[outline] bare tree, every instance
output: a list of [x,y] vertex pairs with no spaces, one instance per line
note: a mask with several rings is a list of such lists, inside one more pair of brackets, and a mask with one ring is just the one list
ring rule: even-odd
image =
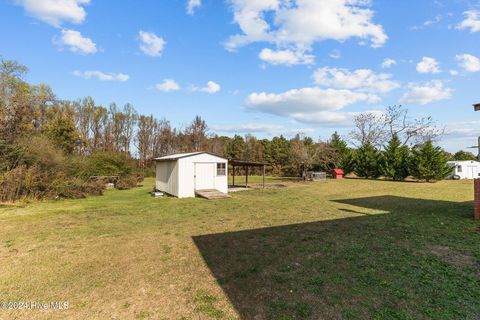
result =
[[140,167],[145,168],[150,162],[153,157],[153,150],[152,141],[154,138],[155,133],[154,131],[156,123],[156,119],[151,115],[150,117],[141,115],[138,122],[138,127],[134,141],[135,141],[135,145],[138,151],[138,158]]
[[197,115],[189,126],[185,129],[185,134],[188,138],[189,141],[190,139],[192,151],[200,151],[206,146],[207,134],[208,128],[205,121],[201,117]]
[[402,145],[406,145],[410,143],[421,144],[426,141],[430,140],[434,140],[444,133],[444,128],[439,128],[436,122],[431,116],[412,119],[409,117],[407,109],[400,105],[388,106],[383,117],[385,121],[387,130],[388,138],[390,138],[395,134],[398,136],[402,143]]
[[109,111],[111,119],[111,130],[112,146],[111,150],[118,152],[122,150],[122,140],[124,128],[125,120],[125,116],[122,112],[118,111],[116,104],[112,103],[110,106]]
[[359,146],[369,143],[376,146],[380,146],[384,143],[386,139],[385,122],[384,115],[378,113],[368,112],[358,114],[354,117],[354,121],[355,129],[351,131],[349,135],[351,140],[354,145]]
[[317,160],[318,156],[318,146],[314,144],[312,138],[302,136],[298,134],[290,141],[290,145],[293,158],[293,164],[295,165],[297,173],[301,173],[301,175],[304,179],[308,170],[311,169]]
[[123,138],[123,151],[126,153],[130,153],[130,144],[131,144],[135,128],[138,119],[138,115],[134,108],[131,104],[127,103],[124,107],[123,109],[123,113],[125,117],[124,120],[123,130],[122,134]]
[[106,109],[100,106],[98,107],[94,107],[92,120],[90,124],[91,128],[90,129],[92,133],[92,140],[91,144],[92,152],[96,152],[104,149],[104,148],[105,126],[106,119],[108,119],[108,113]]
[[169,121],[163,118],[164,119],[157,120],[154,127],[154,137],[152,141],[153,155],[154,157],[158,157],[167,155],[178,151],[176,143],[176,131],[172,129]]
[[409,118],[408,109],[400,105],[394,105],[386,108],[385,112],[381,113],[366,112],[358,114],[354,118],[355,129],[349,134],[353,144],[357,146],[369,143],[377,147],[384,145],[395,133],[401,141],[402,145],[413,144],[421,144],[426,141],[436,139],[443,134],[444,129],[439,127],[431,116],[418,118]]
[[79,146],[79,153],[82,155],[86,154],[91,151],[91,147],[90,142],[91,134],[92,122],[94,115],[94,110],[95,104],[93,98],[87,97],[82,100],[74,103],[75,109],[75,119],[76,127],[79,132],[79,136],[81,143]]

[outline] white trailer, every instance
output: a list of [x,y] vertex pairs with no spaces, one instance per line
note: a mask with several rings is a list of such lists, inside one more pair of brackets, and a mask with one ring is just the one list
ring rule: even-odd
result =
[[156,162],[156,189],[162,192],[181,198],[195,197],[197,191],[210,190],[216,190],[224,194],[228,194],[228,159],[206,152],[194,152],[192,153],[183,153],[170,155],[154,159]]
[[475,179],[480,178],[480,162],[476,161],[473,161],[467,160],[465,161],[448,161],[448,164],[453,168],[451,177],[449,178],[453,178],[456,176],[460,177],[460,179]]

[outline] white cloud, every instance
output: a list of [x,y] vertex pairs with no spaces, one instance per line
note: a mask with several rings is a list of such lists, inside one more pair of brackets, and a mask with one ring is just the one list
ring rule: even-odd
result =
[[59,27],[64,21],[77,24],[81,23],[85,20],[86,14],[85,10],[82,6],[90,4],[90,0],[17,0],[17,3],[22,6],[28,14],[38,19],[56,27]]
[[423,26],[430,26],[435,24],[439,24],[437,23],[441,22],[443,17],[440,15],[438,15],[433,18],[435,19],[428,20],[423,23]]
[[139,37],[141,42],[140,46],[140,50],[145,54],[149,56],[156,57],[161,56],[163,50],[166,43],[164,39],[152,32],[139,31]]
[[189,89],[194,92],[202,92],[210,94],[213,94],[218,92],[221,90],[221,86],[217,83],[213,81],[208,81],[206,87],[196,87],[194,86]]
[[382,63],[381,66],[381,67],[385,69],[390,68],[394,65],[398,64],[397,63],[396,60],[389,58],[385,58]]
[[341,69],[326,67],[316,70],[313,76],[316,84],[323,86],[331,86],[336,88],[351,89],[357,89],[360,91],[386,93],[401,86],[398,82],[391,80],[392,74],[380,73],[378,74],[369,69],[359,69],[354,71],[350,71],[346,69]]
[[57,39],[54,41],[61,45],[65,45],[69,47],[69,50],[75,53],[84,54],[93,54],[98,51],[95,43],[89,38],[85,37],[78,31],[73,30],[63,29],[61,33],[60,39]]
[[294,89],[279,94],[262,92],[260,93],[253,93],[248,96],[245,103],[248,110],[262,112],[290,118],[305,123],[325,123],[323,124],[345,122],[349,117],[349,113],[343,112],[337,112],[345,107],[359,102],[368,103],[374,103],[379,101],[378,96],[370,94],[350,91],[352,90],[323,89],[316,87],[307,87],[309,88]]
[[446,123],[445,129],[445,133],[446,139],[442,139],[443,142],[450,141],[452,149],[456,151],[460,149],[467,150],[475,154],[477,154],[476,148],[468,148],[472,146],[477,145],[477,139],[480,135],[480,121],[463,121],[459,122],[454,122]]
[[331,51],[329,55],[332,59],[340,59],[341,57],[341,51],[337,49],[336,49],[332,51]]
[[179,85],[175,80],[171,79],[164,79],[162,83],[159,83],[155,85],[155,89],[159,91],[166,92],[176,91],[180,90],[180,86]]
[[266,48],[260,52],[259,57],[262,60],[273,65],[286,65],[309,64],[314,64],[314,55],[304,54],[306,53],[301,51],[283,50],[277,50],[277,51]]
[[342,42],[354,37],[371,41],[373,47],[381,47],[388,38],[381,25],[372,22],[373,12],[368,6],[370,1],[364,0],[229,0],[234,13],[234,20],[240,27],[241,33],[230,37],[226,44],[227,50],[234,50],[242,46],[256,42],[266,42],[275,44],[279,49],[302,50],[309,50],[315,42],[326,40],[336,40]]
[[[479,124],[478,122],[477,127],[465,128],[461,128],[457,127],[453,128],[447,128],[445,134],[451,137],[463,138],[470,137],[477,137],[480,135],[480,131],[479,127],[480,123]],[[477,142],[474,140],[472,140],[472,145],[474,141]]]
[[129,80],[129,75],[128,75],[121,73],[104,73],[100,71],[96,70],[90,71],[86,71],[80,72],[82,71],[75,70],[72,75],[86,79],[96,78],[97,79],[101,81],[117,81],[124,82],[128,80]]
[[458,76],[459,74],[460,73],[456,70],[453,70],[453,69],[449,71],[449,74],[452,76]]
[[201,0],[188,0],[187,5],[187,12],[189,15],[193,15],[196,8],[200,7],[201,5]]
[[456,55],[456,60],[459,61],[459,65],[467,72],[480,72],[480,58],[477,57],[469,54],[464,54],[460,55]]
[[212,129],[221,132],[229,133],[233,134],[264,133],[272,135],[278,135],[280,134],[288,136],[298,134],[305,134],[314,132],[316,130],[313,128],[287,128],[282,125],[266,124],[237,124],[232,125],[215,125],[211,126]]
[[453,91],[452,89],[444,87],[444,84],[439,80],[433,80],[421,85],[413,83],[408,84],[409,89],[402,97],[400,101],[401,103],[414,104],[425,105],[435,101],[445,100],[450,98]]
[[464,12],[465,19],[455,28],[462,30],[466,29],[470,29],[471,34],[472,33],[480,31],[480,11],[476,10],[470,10]]
[[423,57],[421,61],[417,64],[416,68],[417,72],[424,74],[430,73],[432,74],[439,73],[440,71],[439,64],[434,58],[428,57]]
[[437,15],[432,19],[425,21],[422,25],[418,26],[414,26],[410,29],[417,30],[418,30],[435,25],[441,22],[443,18],[443,16],[441,15]]
[[280,125],[264,124],[240,124],[238,125],[216,125],[212,126],[212,129],[222,132],[235,133],[265,133],[280,132],[285,128]]

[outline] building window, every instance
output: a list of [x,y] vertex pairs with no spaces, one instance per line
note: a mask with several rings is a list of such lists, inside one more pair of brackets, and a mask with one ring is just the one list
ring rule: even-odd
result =
[[458,165],[460,166],[457,166],[457,172],[460,173],[462,172],[462,166]]
[[226,163],[217,163],[217,176],[225,176],[226,174]]

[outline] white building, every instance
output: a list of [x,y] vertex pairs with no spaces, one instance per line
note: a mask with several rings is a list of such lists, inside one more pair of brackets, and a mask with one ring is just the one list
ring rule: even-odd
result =
[[188,153],[174,154],[154,159],[156,162],[156,189],[179,198],[195,197],[195,192],[202,190],[217,190],[224,194],[228,194],[228,160],[219,156],[205,152]]
[[467,160],[468,161],[448,161],[448,164],[452,166],[453,170],[451,178],[454,176],[459,176],[461,180],[462,179],[475,179],[480,178],[480,162]]

